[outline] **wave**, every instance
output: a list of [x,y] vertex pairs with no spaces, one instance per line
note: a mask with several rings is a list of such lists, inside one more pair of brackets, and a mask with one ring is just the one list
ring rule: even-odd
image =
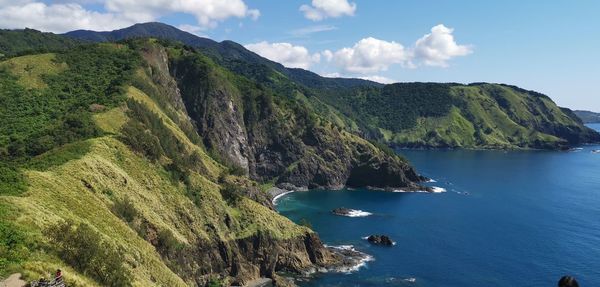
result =
[[273,196],[272,203],[273,205],[277,205],[277,201],[282,197],[295,191],[287,191],[282,193],[281,193],[277,195],[274,198]]
[[432,187],[432,192],[435,193],[442,193],[448,191],[444,188],[440,187],[433,186],[435,187]]
[[343,216],[354,217],[364,217],[372,215],[372,213],[366,211],[350,209],[350,211],[345,215]]
[[431,191],[423,190],[413,190],[415,191],[409,190],[411,191],[403,190],[394,190],[391,192],[398,193],[443,193],[447,191],[445,188],[433,186],[432,188],[431,186]]
[[365,253],[356,250],[353,245],[341,245],[333,246],[325,244],[324,246],[327,248],[336,249],[342,251],[342,255],[345,252],[353,255],[347,258],[353,259],[356,263],[352,265],[335,267],[327,270],[333,272],[351,274],[349,273],[355,272],[359,270],[363,267],[366,267],[367,263],[376,259],[374,257]]
[[430,179],[425,182],[429,183],[436,183],[437,181],[433,179]]

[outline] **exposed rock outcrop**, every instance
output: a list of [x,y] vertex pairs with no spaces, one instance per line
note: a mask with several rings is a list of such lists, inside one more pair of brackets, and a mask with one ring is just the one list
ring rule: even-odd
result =
[[278,184],[288,183],[300,188],[322,188],[339,189],[345,186],[399,187],[406,188],[416,187],[415,183],[421,180],[412,167],[392,153],[384,152],[366,140],[342,130],[317,117],[315,113],[299,103],[273,95],[273,91],[263,85],[256,84],[240,76],[234,75],[215,65],[210,59],[190,53],[171,58],[171,73],[178,82],[185,105],[191,117],[195,122],[207,148],[222,156],[224,161],[247,172],[253,179],[263,182],[275,180]]
[[383,246],[393,246],[394,244],[394,242],[388,236],[384,235],[370,235],[367,239],[371,244]]

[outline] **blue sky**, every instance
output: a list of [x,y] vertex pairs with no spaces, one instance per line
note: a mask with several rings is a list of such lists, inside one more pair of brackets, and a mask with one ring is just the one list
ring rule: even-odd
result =
[[550,96],[562,106],[600,111],[600,85],[595,84],[600,75],[600,1],[536,1],[398,0],[179,0],[177,5],[167,0],[140,1],[126,0],[66,0],[54,1],[18,0],[0,0],[0,28],[18,28],[29,27],[47,31],[60,32],[81,28],[99,30],[111,30],[138,22],[161,21],[219,41],[229,39],[245,45],[258,53],[288,65],[307,68],[322,75],[362,77],[383,81],[482,82],[507,83],[542,92]]

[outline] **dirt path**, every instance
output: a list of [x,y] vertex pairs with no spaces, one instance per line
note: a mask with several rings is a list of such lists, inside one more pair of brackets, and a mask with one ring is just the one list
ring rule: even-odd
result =
[[0,282],[0,287],[21,287],[26,286],[27,282],[21,280],[21,275],[22,274],[18,273],[10,275],[7,279],[3,280],[5,281]]

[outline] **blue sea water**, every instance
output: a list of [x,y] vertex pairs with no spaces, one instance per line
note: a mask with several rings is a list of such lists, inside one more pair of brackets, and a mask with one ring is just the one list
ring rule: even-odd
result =
[[[600,155],[590,152],[600,146],[583,146],[581,150],[565,152],[553,151],[476,151],[462,150],[448,151],[400,150],[420,172],[437,181],[428,185],[445,188],[448,192],[435,194],[419,193],[394,193],[360,190],[295,192],[280,199],[277,206],[280,213],[297,222],[304,218],[309,221],[325,243],[331,245],[352,245],[357,249],[373,256],[374,260],[356,272],[348,274],[331,273],[319,274],[309,282],[300,282],[301,286],[456,286],[466,287],[497,286],[555,286],[560,277],[567,274],[574,276],[582,286],[600,286]],[[372,246],[362,238],[371,234],[386,234],[398,243],[392,247]],[[366,217],[343,217],[331,215],[330,211],[337,207],[345,207],[373,213]],[[600,125],[591,126],[600,130]]]

